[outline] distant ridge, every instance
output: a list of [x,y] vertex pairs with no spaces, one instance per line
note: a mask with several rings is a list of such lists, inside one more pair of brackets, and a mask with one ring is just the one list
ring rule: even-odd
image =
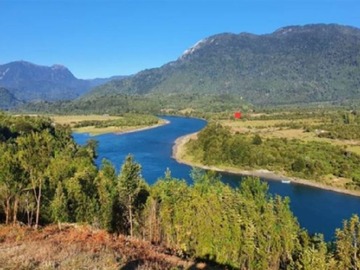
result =
[[235,95],[243,97],[247,101],[258,105],[275,104],[286,104],[331,101],[360,98],[360,29],[353,27],[334,24],[314,24],[301,26],[287,26],[279,29],[270,34],[258,35],[247,33],[234,34],[230,33],[219,34],[203,39],[187,50],[176,60],[161,67],[142,71],[131,77],[121,80],[115,80],[96,88],[84,96],[81,100],[96,102],[111,95],[114,99],[115,95],[126,94],[134,95],[165,94],[189,95],[194,94]]
[[[75,99],[90,90],[91,88],[107,82],[114,78],[119,79],[123,76],[115,76],[111,78],[88,80],[77,79],[71,72],[69,69],[62,65],[43,66],[24,61],[16,61],[1,65],[0,66],[0,87],[6,88],[7,90],[14,98],[28,102],[31,101],[46,101],[69,100]],[[2,105],[0,108],[5,108]]]

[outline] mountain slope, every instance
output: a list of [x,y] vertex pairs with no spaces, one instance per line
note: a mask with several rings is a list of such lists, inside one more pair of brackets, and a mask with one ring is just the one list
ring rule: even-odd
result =
[[285,27],[266,35],[255,35],[246,33],[236,34],[225,33],[213,36],[200,41],[175,61],[158,68],[143,71],[130,78],[119,81],[115,80],[96,88],[91,92],[84,96],[82,100],[93,100],[103,96],[122,93],[141,94],[164,94],[175,93],[189,94],[193,93],[208,94],[235,94],[254,104],[283,104],[318,101],[329,101],[356,98],[360,98],[360,30],[352,27],[336,25],[316,24],[318,25],[293,26]]
[[106,79],[82,80],[75,77],[66,67],[59,65],[54,65],[50,67],[37,65],[23,61],[17,61],[6,64],[0,66],[0,86],[7,88],[18,99],[28,101],[41,100],[46,101],[67,100],[71,100],[76,98],[90,90],[90,89],[103,83],[107,82],[112,78]]
[[23,103],[17,99],[8,89],[1,87],[0,88],[0,109],[4,109],[6,110],[14,107],[21,104]]
[[[169,250],[163,247],[159,247],[151,244],[151,243],[122,235],[112,235],[102,230],[92,228],[88,226],[73,224],[63,224],[61,231],[57,226],[51,225],[43,228],[37,231],[27,227],[15,226],[0,226],[0,232],[1,248],[0,259],[1,269],[186,269],[196,269],[197,263],[193,261],[182,259],[174,255],[169,254]],[[224,267],[219,266],[215,269],[224,269]],[[201,265],[206,266],[203,262]]]

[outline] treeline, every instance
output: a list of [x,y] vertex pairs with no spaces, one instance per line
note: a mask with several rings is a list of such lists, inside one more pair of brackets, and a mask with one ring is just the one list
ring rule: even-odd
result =
[[327,244],[320,235],[311,236],[301,228],[289,208],[289,199],[269,195],[267,185],[256,178],[249,178],[242,181],[239,187],[234,189],[226,185],[212,172],[205,173],[198,170],[192,171],[193,185],[189,186],[182,180],[174,179],[169,171],[152,186],[148,186],[141,176],[141,167],[131,155],[127,156],[118,175],[110,162],[104,160],[99,170],[94,164],[96,142],[90,141],[86,146],[78,146],[72,139],[70,130],[66,127],[55,125],[49,119],[36,117],[12,117],[0,114],[0,219],[7,224],[21,222],[34,227],[51,223],[78,222],[84,222],[115,233],[121,233],[148,240],[159,245],[165,245],[173,252],[181,256],[187,256],[209,260],[226,265],[230,268],[243,269],[357,269],[360,262],[360,223],[357,215],[344,222],[344,228],[336,232],[336,242]]
[[156,117],[152,115],[138,114],[122,114],[120,119],[108,120],[89,120],[81,121],[75,124],[73,128],[78,128],[82,127],[93,126],[96,128],[115,127],[134,126],[149,125],[153,125],[159,123],[159,118]]
[[284,172],[289,175],[317,181],[322,181],[326,177],[330,175],[337,177],[345,177],[352,181],[347,184],[347,188],[356,189],[360,188],[360,156],[347,151],[342,147],[323,142],[310,141],[306,142],[300,140],[294,139],[289,140],[285,138],[263,138],[259,135],[236,134],[232,134],[229,128],[223,126],[215,122],[212,122],[198,134],[198,139],[189,142],[187,147],[188,151],[194,159],[208,165],[222,165],[248,169],[262,168],[280,172]]
[[98,95],[88,97],[84,96],[83,98],[71,101],[48,102],[44,101],[40,102],[28,103],[23,106],[16,108],[16,111],[23,112],[49,114],[86,114],[90,113],[101,114],[112,114],[117,115],[126,113],[155,114],[167,113],[182,114],[189,116],[194,115],[198,116],[203,114],[227,111],[241,110],[248,110],[251,106],[243,100],[240,96],[232,94],[206,94],[194,93],[150,94],[146,95],[130,94],[118,94]]

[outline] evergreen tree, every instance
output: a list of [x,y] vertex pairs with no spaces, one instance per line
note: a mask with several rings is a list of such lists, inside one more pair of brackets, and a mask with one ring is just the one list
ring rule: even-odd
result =
[[118,178],[117,190],[118,190],[119,201],[124,207],[126,211],[125,216],[126,216],[126,220],[129,226],[129,232],[132,237],[134,233],[134,224],[135,212],[139,209],[136,209],[136,201],[138,196],[141,192],[141,190],[144,186],[144,182],[141,176],[141,165],[135,162],[132,155],[128,155],[125,159],[124,163],[122,166],[121,171]]
[[360,269],[360,223],[358,215],[353,215],[349,221],[345,220],[343,224],[343,229],[336,229],[336,255],[338,259],[339,263],[339,269],[347,269],[356,270]]
[[113,229],[113,220],[115,213],[113,213],[114,209],[114,205],[116,192],[116,178],[115,169],[113,165],[107,160],[103,160],[101,169],[99,171],[95,180],[96,185],[97,189],[99,209],[99,213],[98,217],[101,227],[106,229],[110,231]]
[[51,207],[52,217],[54,221],[58,223],[60,230],[61,228],[61,222],[64,222],[68,220],[68,215],[67,210],[68,212],[67,205],[67,201],[61,182],[58,182],[58,185],[56,189],[54,197],[51,203]]
[[5,217],[5,223],[8,224],[12,221],[13,223],[17,223],[17,215],[20,197],[21,193],[27,185],[25,180],[23,171],[20,165],[17,154],[16,146],[10,143],[8,144],[0,142],[0,202],[4,209]]

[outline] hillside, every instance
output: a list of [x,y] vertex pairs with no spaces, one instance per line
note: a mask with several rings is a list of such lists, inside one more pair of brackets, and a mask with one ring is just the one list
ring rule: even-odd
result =
[[6,87],[16,99],[27,101],[46,101],[71,100],[76,98],[85,93],[94,87],[107,82],[112,79],[120,79],[123,77],[119,76],[109,78],[86,80],[79,79],[74,76],[69,69],[61,65],[54,65],[50,67],[37,65],[29,62],[21,61],[18,61],[0,65],[0,87]]
[[279,29],[270,34],[260,35],[245,33],[235,34],[227,33],[215,35],[202,40],[186,51],[176,60],[161,67],[142,71],[130,78],[112,81],[95,89],[83,97],[82,101],[91,102],[101,102],[101,98],[111,95],[113,100],[118,94],[159,95],[181,94],[190,96],[195,94],[204,95],[236,95],[253,104],[286,104],[344,100],[349,99],[360,98],[360,30],[353,27],[330,24],[315,24],[317,25],[290,26]]
[[22,102],[17,99],[8,89],[1,87],[0,88],[0,109],[4,109],[6,110],[21,104]]
[[65,224],[60,231],[57,226],[49,226],[44,228],[39,231],[25,227],[0,226],[0,261],[1,269],[121,269],[185,269],[183,268],[199,269],[194,262],[184,260],[168,253],[171,251],[161,247],[155,246],[148,242],[130,238],[123,235],[112,235],[103,230],[94,229],[89,226],[84,226],[73,224]]

